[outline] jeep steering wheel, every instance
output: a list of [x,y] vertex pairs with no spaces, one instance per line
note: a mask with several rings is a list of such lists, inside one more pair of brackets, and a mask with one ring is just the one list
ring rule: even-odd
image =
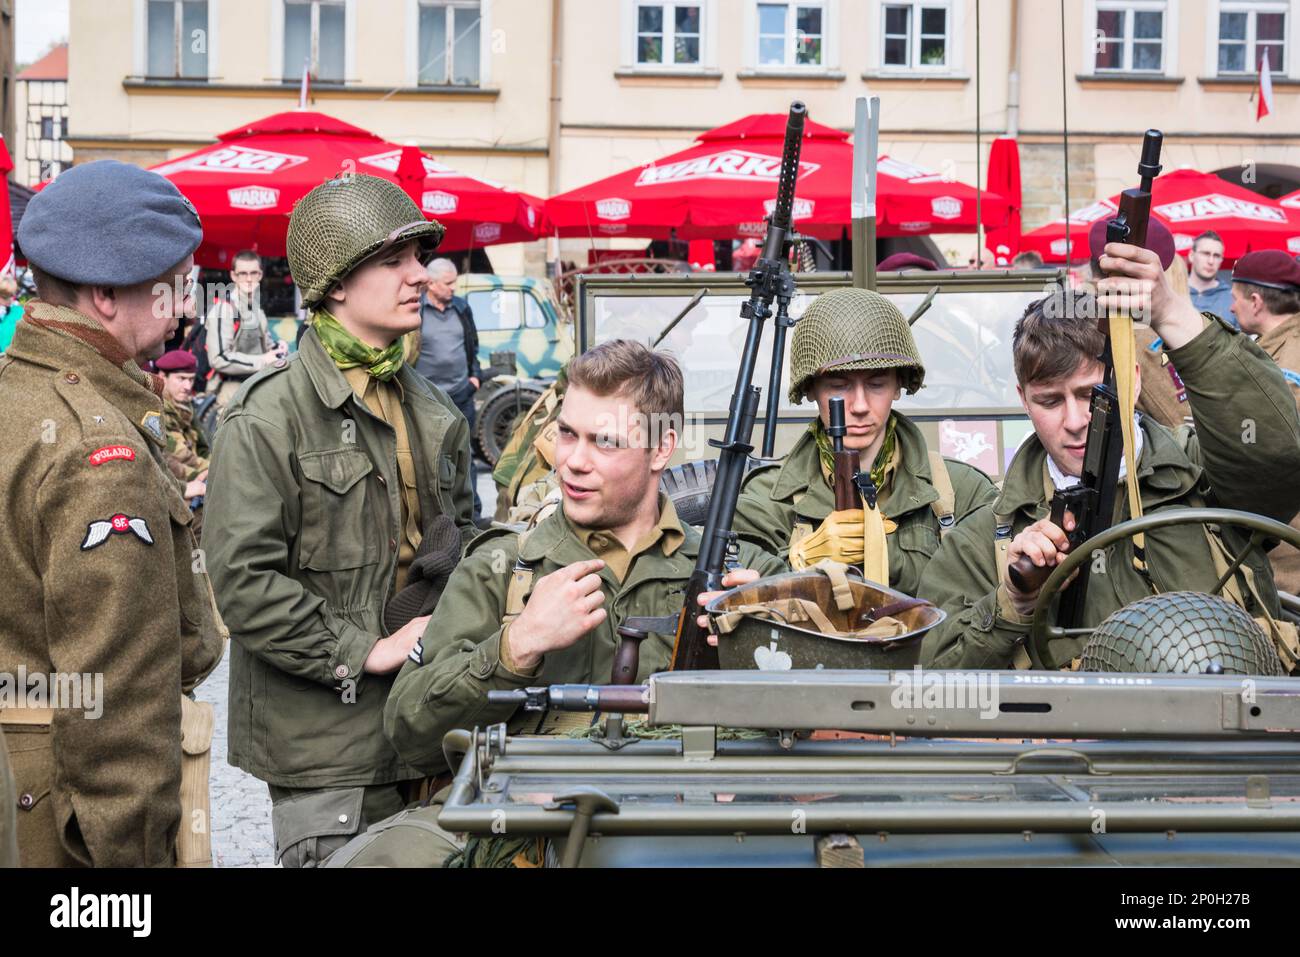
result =
[[1277,538],[1300,549],[1300,532],[1279,521],[1245,511],[1213,508],[1179,508],[1147,515],[1120,523],[1094,536],[1069,552],[1040,588],[1025,646],[1036,670],[1056,670],[1068,666],[1071,660],[1078,656],[1092,628],[1065,629],[1056,625],[1056,596],[1069,576],[1086,561],[1091,561],[1094,552],[1153,529],[1186,524],[1224,525],[1248,529],[1253,533],[1247,545],[1232,561],[1211,594],[1218,595],[1243,562],[1247,554],[1266,538]]

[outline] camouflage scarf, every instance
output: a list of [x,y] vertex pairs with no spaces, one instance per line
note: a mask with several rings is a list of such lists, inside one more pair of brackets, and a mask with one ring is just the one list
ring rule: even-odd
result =
[[161,377],[144,371],[132,356],[128,355],[115,338],[96,320],[70,307],[52,304],[33,298],[26,305],[26,321],[64,337],[82,342],[109,362],[119,367],[131,379],[152,392],[159,398],[163,398],[163,381]]
[[[878,489],[882,488],[896,449],[896,419],[891,411],[884,440],[870,472],[871,481]],[[834,474],[833,443],[819,417],[810,424],[809,431],[813,433],[819,454],[819,458],[825,475],[830,476]]]
[[404,355],[403,341],[400,337],[384,349],[378,349],[363,342],[351,333],[325,309],[318,309],[312,314],[311,321],[323,347],[340,370],[364,366],[369,375],[382,381],[390,381],[402,367]]

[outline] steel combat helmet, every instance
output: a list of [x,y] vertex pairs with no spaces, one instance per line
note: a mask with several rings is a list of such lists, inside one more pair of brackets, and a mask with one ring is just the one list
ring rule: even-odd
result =
[[287,255],[292,275],[308,308],[315,307],[336,283],[367,259],[386,249],[413,239],[419,241],[421,263],[427,263],[445,233],[443,225],[426,219],[417,205],[398,185],[383,178],[362,174],[345,174],[318,185],[294,206],[287,232]]
[[1195,592],[1172,592],[1147,597],[1116,610],[1097,627],[1083,648],[1081,668],[1086,671],[1141,673],[1209,673],[1215,664],[1225,674],[1283,676],[1282,665],[1268,638],[1244,609],[1221,598]]
[[820,295],[795,324],[790,350],[791,385],[788,398],[796,404],[803,399],[816,376],[835,371],[899,368],[901,383],[910,395],[922,386],[925,370],[906,318],[890,300],[875,292],[854,288],[841,288]]

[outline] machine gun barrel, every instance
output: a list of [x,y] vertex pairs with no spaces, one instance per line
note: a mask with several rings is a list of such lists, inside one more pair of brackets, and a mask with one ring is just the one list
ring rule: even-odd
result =
[[[807,113],[805,105],[796,101],[790,107],[776,201],[761,254],[745,281],[752,292],[740,311],[749,322],[723,438],[709,443],[719,450],[718,466],[695,568],[688,583],[673,648],[672,670],[718,669],[717,648],[708,644],[708,632],[698,624],[700,593],[720,590],[726,567],[736,556],[737,540],[732,527],[740,488],[753,447],[752,436],[762,390],[752,384],[764,321],[772,315],[772,305],[778,303],[778,315],[783,317],[796,290],[783,256],[790,229],[803,130]],[[774,351],[772,362],[776,368],[784,357]],[[774,416],[765,426],[769,432],[775,428]]]

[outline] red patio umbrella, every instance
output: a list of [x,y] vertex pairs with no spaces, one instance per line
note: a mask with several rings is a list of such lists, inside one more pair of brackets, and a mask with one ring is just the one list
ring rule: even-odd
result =
[[[1221,235],[1225,246],[1225,261],[1229,264],[1251,250],[1278,249],[1300,252],[1300,209],[1289,209],[1261,195],[1227,182],[1214,175],[1183,169],[1161,175],[1154,181],[1152,215],[1169,228],[1180,252],[1189,251],[1196,236],[1209,229]],[[1087,261],[1088,228],[1097,220],[1113,216],[1119,205],[1117,196],[1077,210],[1070,217],[1070,262]],[[1065,220],[1061,218],[1022,236],[1021,249],[1036,249],[1048,262],[1064,262],[1066,258]]]
[[993,142],[990,153],[987,180],[987,188],[1005,199],[1009,206],[1005,224],[998,228],[989,230],[985,235],[985,246],[994,254],[996,266],[1008,266],[1020,250],[1022,193],[1020,158],[1016,140],[1008,137],[998,137]]
[[[756,114],[705,133],[689,149],[550,198],[546,204],[547,217],[562,237],[630,236],[664,238],[674,231],[682,239],[724,239],[762,235],[764,219],[773,207],[787,117],[783,114]],[[931,233],[975,231],[975,189],[907,163],[884,156],[879,159],[877,186],[877,232],[882,237]],[[810,121],[805,126],[794,211],[795,226],[800,232],[824,239],[838,239],[851,224],[852,145],[847,133]],[[1001,225],[1006,221],[1007,204],[1000,196],[984,193],[981,214],[986,228]]]
[[296,201],[321,182],[341,173],[368,173],[399,182],[416,200],[427,216],[448,227],[443,247],[451,250],[536,239],[542,222],[540,201],[496,183],[464,175],[409,146],[403,167],[403,148],[360,128],[318,112],[296,110],[275,114],[218,136],[218,143],[151,168],[170,179],[196,205],[204,226],[204,241],[195,255],[201,265],[225,267],[237,250],[250,247],[267,256],[284,256],[288,218]]

